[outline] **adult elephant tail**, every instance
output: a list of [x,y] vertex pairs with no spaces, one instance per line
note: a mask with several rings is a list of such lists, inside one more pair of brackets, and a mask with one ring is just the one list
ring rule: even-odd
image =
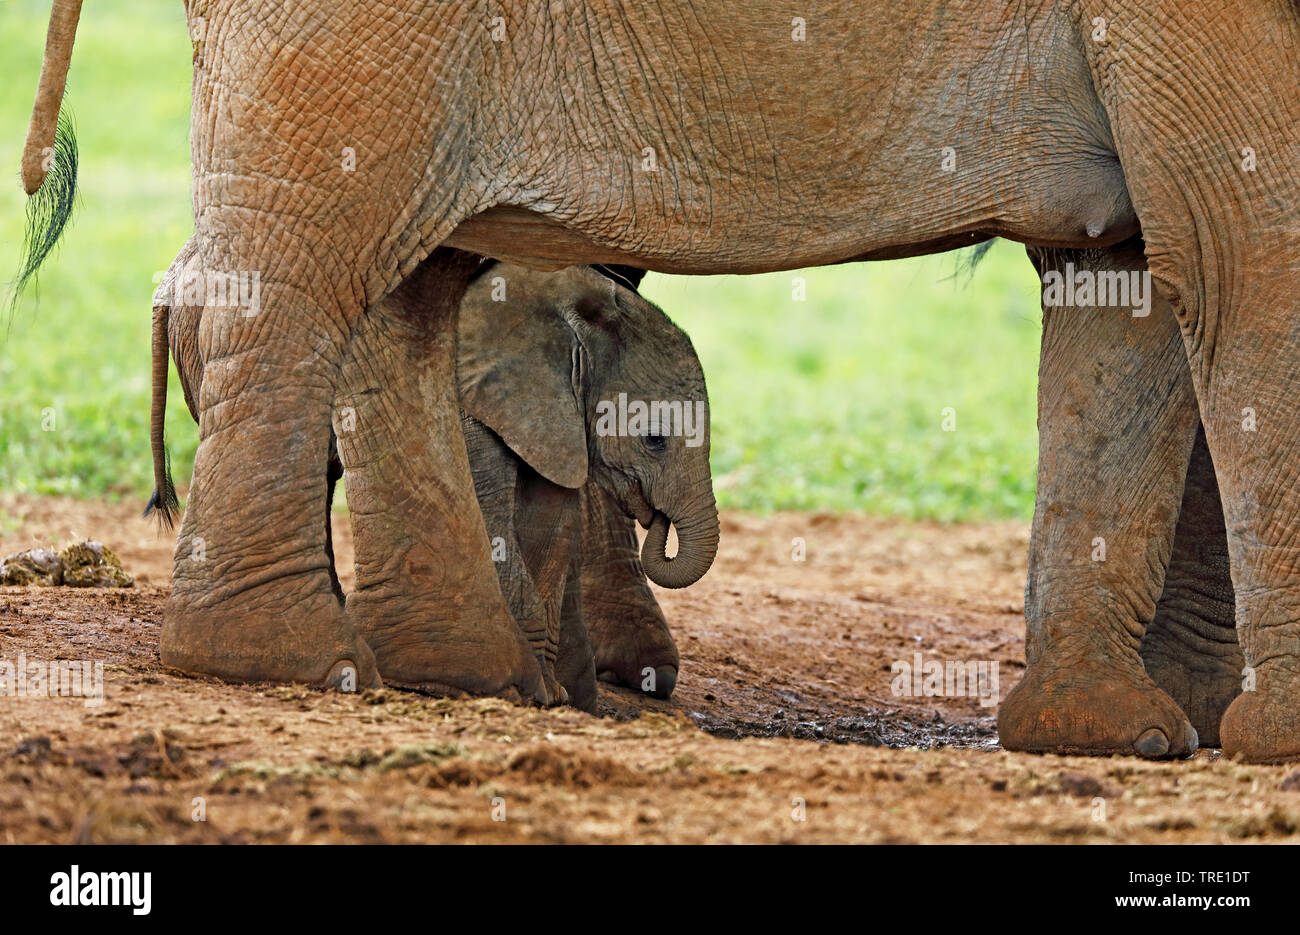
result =
[[22,185],[29,198],[23,260],[13,294],[19,293],[54,247],[70,216],[75,198],[77,163],[77,148],[71,121],[60,112],[81,5],[81,0],[53,0],[40,78],[21,162]]
[[59,116],[82,0],[53,0],[41,73],[31,119],[22,156],[21,175],[26,195],[35,195],[45,179],[50,166],[49,155],[58,153],[55,147]]
[[168,324],[172,298],[166,297],[174,294],[174,279],[167,277],[159,291],[164,295],[155,297],[152,322],[151,405],[150,437],[155,483],[155,488],[144,512],[146,518],[156,513],[161,526],[173,528],[175,514],[180,507],[171,472],[170,457],[165,445],[164,430],[167,398],[168,362],[169,349],[168,338]]

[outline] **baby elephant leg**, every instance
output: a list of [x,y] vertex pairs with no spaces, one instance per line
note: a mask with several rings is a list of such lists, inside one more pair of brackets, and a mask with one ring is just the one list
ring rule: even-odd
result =
[[[552,597],[538,585],[546,579],[536,578],[529,562],[529,545],[536,549],[535,541],[525,545],[521,538],[521,489],[526,482],[520,472],[528,470],[498,436],[476,419],[462,415],[462,426],[476,494],[488,535],[491,557],[495,566],[502,593],[518,627],[531,649],[541,669],[543,683],[550,697],[561,703],[568,700],[556,681],[554,668],[559,636],[559,612],[562,595],[564,566],[560,564],[560,595]],[[545,575],[550,569],[541,566],[540,571]]]
[[[517,490],[515,526],[524,561],[544,614],[548,664],[563,689],[562,694],[568,698],[568,687],[560,673],[557,661],[561,643],[563,610],[569,575],[576,562],[581,532],[579,490],[558,486],[521,463],[519,467],[520,478]],[[569,676],[574,665],[582,663],[568,658],[565,676]]]
[[515,525],[526,565],[546,615],[548,640],[554,640],[554,675],[572,705],[590,712],[595,710],[596,694],[594,660],[582,609],[579,573],[581,511],[579,491],[554,484],[521,464]]
[[603,681],[632,687],[659,698],[669,698],[675,687],[679,665],[678,651],[660,607],[650,589],[640,562],[634,523],[598,485],[588,483],[582,491],[581,584],[583,613],[594,650],[597,677]]
[[580,564],[576,553],[566,576],[561,614],[559,641],[555,666],[556,680],[567,690],[570,705],[590,713],[596,713],[597,689],[593,650],[582,610]]

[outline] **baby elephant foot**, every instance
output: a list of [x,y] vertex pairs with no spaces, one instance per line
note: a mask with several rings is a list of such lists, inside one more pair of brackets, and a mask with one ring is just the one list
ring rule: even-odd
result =
[[664,665],[653,667],[646,665],[637,669],[634,663],[632,670],[638,672],[639,678],[620,674],[618,669],[612,666],[601,671],[598,677],[599,681],[609,684],[632,688],[643,692],[651,697],[662,699],[668,699],[674,691],[677,677],[677,667],[672,665]]
[[1141,671],[1082,665],[1055,665],[1042,661],[1031,667],[998,708],[998,731],[1004,749],[1027,752],[1090,755],[1133,754],[1152,759],[1186,757],[1197,751],[1198,735],[1178,705]]
[[[342,659],[334,664],[325,678],[322,687],[348,693],[356,692],[364,688],[377,688],[382,687],[382,682],[376,670],[368,684],[364,685],[360,682],[362,669],[353,659]],[[369,663],[373,668],[373,657]]]
[[576,601],[576,588],[571,587],[566,595],[554,668],[556,679],[566,692],[568,704],[588,713],[596,713],[598,697],[593,652],[587,627]]
[[554,706],[570,704],[569,692],[557,677],[553,667],[539,660],[539,667],[541,671],[541,678],[542,698],[538,699],[538,703],[544,706]]
[[561,643],[561,650],[556,662],[556,676],[560,691],[564,693],[563,702],[588,713],[595,713],[597,706],[597,687],[593,662],[589,647],[584,655],[580,652],[566,653]]
[[1300,759],[1300,678],[1279,672],[1266,673],[1260,670],[1254,690],[1241,692],[1228,708],[1221,723],[1220,734],[1224,755],[1237,756],[1248,762],[1267,763],[1293,762]]
[[597,608],[587,615],[594,655],[596,677],[602,682],[629,687],[660,699],[668,699],[675,689],[679,664],[678,651],[666,624],[656,606],[653,614],[644,609],[610,608]]
[[330,594],[317,601],[304,601],[278,611],[229,607],[226,603],[196,609],[174,595],[166,609],[160,645],[163,664],[189,673],[211,675],[234,682],[272,681],[302,683],[351,693],[382,686],[373,654]]

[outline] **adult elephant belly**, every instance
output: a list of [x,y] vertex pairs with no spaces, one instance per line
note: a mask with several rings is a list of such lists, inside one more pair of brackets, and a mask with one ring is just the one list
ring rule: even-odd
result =
[[519,41],[509,40],[487,63],[491,94],[481,126],[490,130],[475,166],[492,183],[482,208],[457,224],[448,245],[545,268],[592,262],[625,262],[673,274],[748,273],[938,252],[995,236],[1054,247],[1106,246],[1132,236],[1139,229],[1106,119],[1072,23],[1048,5],[1022,20],[989,3],[859,5],[851,11],[827,8],[807,16],[802,40],[785,8],[757,2],[741,24],[730,15],[695,15],[669,4],[638,10],[634,22],[579,12],[588,46],[570,55],[516,57]]

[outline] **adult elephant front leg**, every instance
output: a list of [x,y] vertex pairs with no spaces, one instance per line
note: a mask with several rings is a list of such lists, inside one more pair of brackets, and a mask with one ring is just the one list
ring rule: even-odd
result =
[[335,414],[335,429],[354,528],[357,586],[347,599],[347,614],[357,622],[374,653],[386,682],[441,694],[494,694],[546,704],[552,701],[537,660],[507,606],[491,564],[488,537],[474,490],[454,380],[457,309],[477,258],[457,250],[437,249],[395,293],[369,309],[355,328],[345,358]]
[[1147,316],[1134,316],[1129,306],[1055,303],[1069,293],[1051,291],[1054,284],[1119,282],[1104,274],[1123,276],[1126,286],[1147,281],[1141,242],[1136,240],[1105,251],[1030,250],[1046,286],[1039,388],[1039,475],[1026,596],[1028,671],[999,707],[998,724],[1002,746],[1015,750],[1092,754],[1135,753],[1150,757],[1187,755],[1197,749],[1197,734],[1178,704],[1149,677],[1138,652],[1143,635],[1155,613],[1172,547],[1198,418],[1177,324],[1168,303],[1153,295]]
[[[1221,370],[1208,380],[1206,430],[1220,480],[1228,534],[1228,550],[1236,608],[1237,637],[1244,667],[1239,685],[1224,689],[1234,698],[1220,721],[1220,738],[1224,753],[1256,762],[1300,761],[1300,430],[1294,401],[1300,397],[1300,336],[1295,331],[1300,312],[1296,302],[1300,281],[1292,274],[1293,294],[1259,300],[1258,310],[1286,308],[1289,322],[1273,321],[1260,328],[1258,345],[1238,331],[1239,345],[1215,364]],[[1300,241],[1279,255],[1297,256]]]

